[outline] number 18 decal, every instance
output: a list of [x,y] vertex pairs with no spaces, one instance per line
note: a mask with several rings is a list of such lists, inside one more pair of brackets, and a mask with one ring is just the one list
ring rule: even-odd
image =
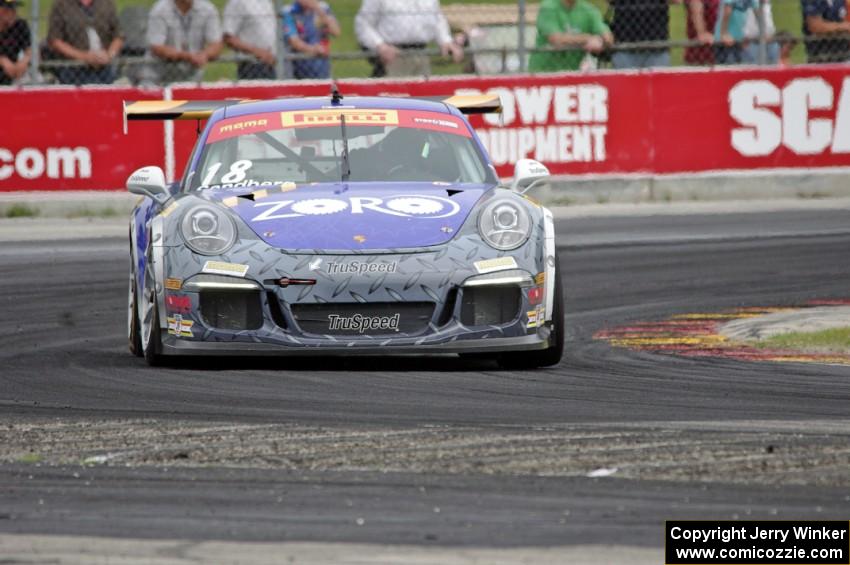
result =
[[[235,183],[245,180],[248,171],[253,165],[252,161],[248,160],[238,160],[230,165],[229,171],[220,178],[220,183]],[[216,175],[222,167],[222,162],[216,162],[209,167],[203,180],[202,186],[208,186],[213,183]]]

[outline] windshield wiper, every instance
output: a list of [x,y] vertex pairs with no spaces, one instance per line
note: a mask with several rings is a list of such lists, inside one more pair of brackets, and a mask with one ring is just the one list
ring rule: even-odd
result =
[[340,117],[341,133],[343,145],[342,156],[341,154],[342,161],[341,182],[348,182],[351,174],[348,145],[346,123],[344,113],[340,113]]

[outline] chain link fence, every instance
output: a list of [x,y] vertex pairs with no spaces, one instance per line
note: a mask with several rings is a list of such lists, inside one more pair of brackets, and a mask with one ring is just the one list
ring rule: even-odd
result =
[[599,68],[625,69],[693,65],[746,64],[767,65],[845,61],[850,57],[850,27],[845,0],[561,0],[473,3],[426,0],[300,0],[287,4],[279,0],[114,0],[26,0],[26,5],[17,5],[17,0],[0,0],[0,84],[20,83],[105,84],[163,84],[173,82],[288,78],[307,79],[472,73],[493,74],[533,71],[589,71]]

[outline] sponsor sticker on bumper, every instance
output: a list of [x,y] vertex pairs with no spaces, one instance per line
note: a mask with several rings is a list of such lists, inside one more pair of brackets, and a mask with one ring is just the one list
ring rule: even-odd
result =
[[483,274],[508,269],[513,269],[517,268],[516,260],[511,256],[478,261],[473,264],[479,274]]
[[181,315],[175,315],[177,316],[167,318],[168,334],[180,337],[194,337],[192,331],[193,321],[183,319]]
[[207,261],[204,266],[202,271],[203,273],[224,275],[233,276],[244,277],[249,269],[248,265],[228,263],[217,261]]
[[362,334],[370,330],[388,330],[399,331],[400,314],[397,313],[391,316],[365,316],[358,314],[348,317],[333,315],[328,315],[329,325],[329,330],[334,331],[356,331]]
[[545,320],[545,309],[543,305],[539,305],[533,310],[527,311],[527,315],[528,321],[526,328],[531,329],[544,326]]
[[170,294],[166,296],[166,307],[169,312],[186,313],[190,313],[192,306],[191,299],[188,295]]
[[372,273],[395,273],[398,265],[397,261],[385,262],[376,262],[352,261],[347,263],[331,262],[327,264],[327,270],[328,274],[351,274],[362,275]]

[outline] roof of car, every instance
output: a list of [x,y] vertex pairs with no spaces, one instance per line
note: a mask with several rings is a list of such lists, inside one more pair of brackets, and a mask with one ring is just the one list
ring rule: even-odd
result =
[[213,115],[212,120],[268,112],[344,108],[394,109],[401,110],[415,110],[436,112],[461,116],[459,111],[445,103],[418,98],[374,97],[344,97],[339,105],[333,105],[329,96],[326,97],[300,98],[285,98],[252,102],[246,102],[229,106],[220,110]]

